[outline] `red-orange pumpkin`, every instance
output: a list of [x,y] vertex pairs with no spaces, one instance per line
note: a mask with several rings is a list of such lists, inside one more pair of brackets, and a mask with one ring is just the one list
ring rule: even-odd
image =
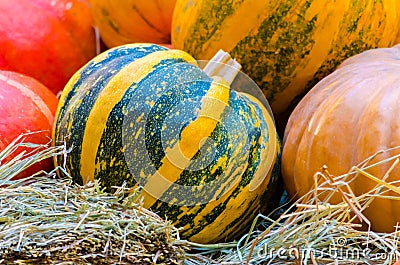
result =
[[90,0],[95,23],[99,30],[102,39],[109,48],[129,43],[144,42],[162,44],[171,44],[171,26],[172,16],[176,0],[122,0]]
[[73,73],[89,60],[96,55],[96,43],[91,14],[88,2],[83,0],[0,0],[0,69],[15,71],[34,77],[57,94],[62,89]]
[[[0,70],[0,151],[4,150],[12,141],[23,133],[42,131],[38,133],[31,134],[26,137],[26,142],[38,144],[44,144],[49,143],[51,136],[51,131],[54,117],[58,102],[56,96],[45,86],[36,80],[28,76],[13,72]],[[53,166],[52,160],[48,159],[36,164],[19,174],[16,178],[21,178],[32,175],[40,170],[51,170]],[[32,149],[26,148],[20,148],[4,161],[0,161],[0,165],[10,160],[22,151],[32,152]]]
[[[291,196],[299,197],[314,187],[314,173],[320,170],[323,165],[327,166],[330,173],[337,176],[347,173],[351,168],[374,154],[380,150],[400,145],[400,44],[390,48],[373,49],[350,58],[343,63],[338,69],[318,83],[301,101],[291,115],[285,131],[282,159],[282,171],[286,189]],[[386,232],[393,231],[396,222],[400,222],[400,200],[384,199],[376,199],[364,212],[365,216],[371,220],[373,230]],[[369,191],[378,184],[365,176],[359,175],[356,180],[350,183],[350,187],[358,195]],[[379,166],[369,169],[368,172],[381,179],[392,163],[386,163]],[[390,182],[397,181],[394,185],[399,186],[400,174],[400,166],[397,166],[386,181]],[[394,155],[394,152],[387,152],[376,157],[371,163],[377,162]],[[400,197],[398,193],[391,191],[383,195]],[[335,197],[332,202],[338,201],[339,197]]]

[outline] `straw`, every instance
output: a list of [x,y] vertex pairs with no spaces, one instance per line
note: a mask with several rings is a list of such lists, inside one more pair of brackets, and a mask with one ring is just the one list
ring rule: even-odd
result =
[[[376,233],[370,230],[360,230],[360,220],[369,226],[370,221],[362,213],[375,198],[399,200],[399,181],[388,182],[389,176],[399,165],[400,147],[381,151],[351,168],[346,174],[335,176],[329,173],[329,168],[324,167],[314,175],[315,188],[295,202],[284,200],[281,206],[268,216],[260,214],[254,221],[249,231],[239,241],[216,244],[199,244],[180,239],[178,228],[173,227],[170,221],[164,220],[154,213],[141,207],[141,190],[129,188],[124,185],[115,188],[113,193],[106,193],[97,181],[84,186],[75,185],[64,168],[58,168],[50,172],[40,172],[24,180],[14,181],[10,178],[38,161],[60,155],[68,156],[68,150],[63,146],[38,145],[24,142],[24,136],[21,136],[0,153],[0,249],[1,256],[0,263],[33,264],[186,264],[191,265],[222,264],[393,264],[400,256],[399,240],[400,226],[393,233]],[[361,195],[353,193],[350,183],[358,178],[364,178],[377,183],[370,191]],[[389,164],[386,174],[380,179],[368,172],[370,168]],[[6,163],[3,162],[21,146],[31,148],[33,152],[27,152]],[[373,159],[386,152],[397,153],[391,157],[372,163]],[[335,204],[329,203],[329,198],[338,195],[342,198],[340,202]],[[55,178],[57,170],[64,178]]]
[[[13,153],[17,148],[23,146],[39,152],[28,155],[19,155],[8,163],[0,163],[0,182],[3,186],[0,190],[0,251],[1,255],[0,263],[34,264],[58,264],[64,262],[73,262],[64,264],[177,264],[184,259],[184,253],[186,248],[179,239],[178,230],[172,226],[170,222],[162,219],[152,212],[141,207],[140,202],[140,189],[132,190],[124,186],[116,187],[114,194],[106,193],[98,182],[82,186],[75,185],[64,169],[58,168],[51,172],[40,172],[24,180],[12,181],[11,177],[37,162],[46,159],[59,155],[69,155],[64,146],[51,147],[49,144],[41,145],[24,142],[24,136],[21,136],[0,153],[0,162]],[[55,177],[56,170],[64,173],[65,177],[59,180]]]
[[[399,238],[400,234],[400,225],[393,233],[376,233],[370,230],[363,231],[355,221],[357,219],[369,225],[369,221],[363,214],[364,209],[376,198],[399,200],[400,196],[389,196],[385,195],[389,191],[399,194],[399,182],[386,182],[387,178],[398,165],[400,153],[400,147],[383,150],[356,166],[352,167],[348,173],[338,176],[333,176],[328,172],[328,168],[324,167],[314,175],[316,185],[313,190],[292,204],[288,207],[283,205],[286,209],[276,220],[268,216],[259,215],[260,221],[254,220],[257,224],[237,242],[228,243],[224,245],[201,245],[189,243],[193,250],[189,258],[185,263],[190,265],[207,264],[393,264],[400,256]],[[356,178],[365,178],[376,182],[376,186],[367,193],[356,196],[351,189],[349,184]],[[381,180],[366,171],[366,170],[389,162],[389,169]],[[396,151],[398,154],[373,164],[369,162],[379,154]],[[341,195],[342,201],[336,204],[329,203],[328,199],[339,194]]]

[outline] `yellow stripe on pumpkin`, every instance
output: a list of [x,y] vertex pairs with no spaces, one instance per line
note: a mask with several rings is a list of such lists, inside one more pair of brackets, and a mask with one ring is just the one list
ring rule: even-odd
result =
[[[70,96],[72,90],[76,84],[82,77],[82,73],[87,66],[89,64],[93,62],[98,62],[97,63],[106,59],[108,54],[111,50],[103,53],[96,56],[93,60],[88,62],[88,63],[80,68],[69,80],[65,86],[62,92],[56,112],[55,116],[56,118],[60,116],[60,111],[63,110],[65,114],[71,111],[70,107],[77,108],[81,105],[82,101],[82,92],[75,92],[75,93],[70,100],[71,103],[68,104],[69,108],[65,110],[59,106],[65,106],[65,99]],[[66,131],[70,131],[73,124],[71,120],[67,125],[66,123],[67,128]],[[56,132],[54,127],[52,134],[53,139],[56,139]],[[66,119],[69,115],[64,115],[61,119]],[[66,139],[57,139],[58,141],[63,141]],[[100,79],[90,85],[94,86],[96,82]],[[60,124],[65,124],[62,120]],[[54,140],[52,144],[57,144]],[[58,161],[55,159],[56,166]],[[87,89],[81,91],[87,91]]]
[[[385,41],[385,40],[390,39],[394,31],[399,31],[399,27],[397,27],[400,23],[400,4],[398,0],[382,0],[382,5],[383,3],[384,9],[383,11],[386,15],[386,20],[389,21],[393,21],[397,16],[398,22],[397,26],[396,24],[395,26],[394,24],[395,28],[389,26],[393,26],[394,25],[390,23],[385,25],[385,27],[381,29],[381,33],[380,31],[378,34],[377,29],[372,28],[370,32],[376,32],[380,38],[381,42],[377,45],[380,47],[386,47],[387,45]],[[365,17],[367,23],[370,25],[370,17]],[[377,8],[374,8],[373,12],[375,12]],[[379,3],[374,3],[377,4]]]
[[[190,240],[194,242],[206,242],[210,238],[210,234],[215,235],[221,236],[224,230],[227,228],[226,225],[231,223],[242,215],[246,211],[252,211],[252,208],[256,208],[259,206],[255,204],[251,205],[249,200],[256,198],[255,192],[259,197],[264,193],[268,182],[264,182],[259,189],[253,191],[249,191],[249,185],[245,186],[239,194],[235,198],[231,198],[227,204],[226,207],[227,210],[222,211],[220,215],[210,224],[206,225],[200,232],[190,237]],[[215,207],[224,202],[231,194],[227,193],[222,197],[218,200],[208,204],[206,208],[210,208]],[[197,215],[195,219],[195,226],[199,225],[199,221],[206,216],[204,213],[207,210],[205,209]],[[237,228],[233,226],[224,233],[228,237],[230,230]],[[222,238],[215,238],[216,241],[224,239]],[[270,178],[271,172],[268,175],[268,179]],[[236,214],[231,214],[234,212]]]
[[[210,59],[214,55],[216,46],[223,44],[222,49],[229,52],[246,36],[253,34],[257,34],[256,30],[258,29],[265,18],[253,10],[270,10],[264,6],[271,4],[267,1],[255,0],[247,0],[239,5],[232,16],[224,20],[219,28],[225,34],[214,34],[202,47],[204,59]],[[196,19],[195,15],[192,19]]]
[[[179,10],[181,12],[177,12],[173,14],[173,20],[178,19],[178,16],[181,21],[186,21],[186,23],[191,23],[191,19],[197,17],[197,13],[202,11],[198,8],[192,8],[197,4],[193,1],[176,1],[175,8],[175,10]],[[178,47],[184,47],[184,38],[177,38],[173,36],[177,35],[188,36],[188,31],[189,27],[186,27],[182,28],[172,28],[171,33],[171,39],[175,39],[180,42],[176,43]]]
[[[293,72],[316,73],[323,61],[328,55],[332,48],[332,44],[337,37],[342,21],[340,18],[343,18],[348,10],[350,5],[348,0],[339,0],[333,5],[326,5],[325,1],[313,1],[306,14],[305,20],[309,21],[316,16],[317,18],[315,27],[315,31],[313,34],[315,41],[312,48],[307,56],[308,60],[303,60],[295,67],[298,69]],[[301,93],[304,87],[298,84],[306,84],[313,76],[301,75],[297,75],[292,78],[291,82],[271,104],[272,109],[280,113],[284,110],[293,99],[293,95],[297,95]],[[279,41],[278,40],[280,33],[276,32],[275,37],[271,42]],[[297,18],[290,15],[289,19],[295,20]],[[324,34],[324,32],[329,32],[329,34]]]
[[[263,182],[269,182],[271,174],[265,174],[273,168],[276,158],[277,150],[279,148],[279,144],[277,139],[277,135],[274,122],[270,114],[260,101],[252,95],[245,93],[239,93],[248,98],[259,106],[263,113],[263,117],[267,123],[268,131],[268,145],[261,151],[260,158],[260,164],[257,168],[257,171],[254,173],[253,178],[250,184],[250,191],[257,188]],[[266,136],[262,135],[259,140],[260,144],[264,142]]]
[[[61,95],[60,100],[59,106],[65,106],[65,98],[69,96],[71,91],[76,83],[80,80],[82,72],[84,71],[89,64],[96,64],[100,63],[108,58],[109,54],[115,50],[122,48],[120,47],[115,47],[104,52],[100,54],[95,57],[85,65],[78,70],[71,78],[66,85]],[[133,44],[128,44],[124,45],[124,49],[130,49],[142,47],[145,48],[151,46],[155,44],[141,43],[137,43]],[[81,92],[76,92],[71,99],[71,102],[75,102],[77,100],[82,98]],[[101,77],[95,81],[95,83],[91,83],[91,87],[94,87],[94,84],[101,81]],[[60,108],[56,112],[56,117],[60,116],[59,115]],[[86,89],[82,90],[81,86],[80,91],[87,91]],[[73,104],[74,107],[77,107],[77,104]],[[95,69],[91,70],[95,72]]]
[[93,180],[96,166],[96,156],[103,132],[105,131],[108,118],[112,110],[115,106],[123,97],[126,91],[131,85],[133,83],[138,83],[155,70],[154,66],[158,65],[163,60],[167,59],[181,58],[186,61],[190,62],[194,62],[194,59],[188,54],[179,50],[168,50],[164,51],[158,51],[138,59],[122,68],[109,82],[100,93],[88,117],[82,143],[81,162],[81,169],[80,171],[83,183],[86,183]]
[[[279,147],[274,123],[269,113],[259,100],[248,94],[244,93],[240,93],[259,105],[261,109],[268,127],[269,139],[268,145],[261,151],[260,158],[261,162],[253,176],[253,178],[249,185],[245,186],[240,194],[235,198],[231,198],[226,207],[229,208],[236,208],[235,212],[241,213],[249,207],[242,207],[242,204],[247,205],[249,204],[241,194],[245,194],[246,197],[253,198],[257,195],[252,195],[255,193],[260,197],[264,192],[270,180],[274,163],[276,160],[276,152]],[[223,231],[227,223],[233,222],[240,215],[230,215],[225,213],[228,211],[224,211],[210,224],[198,233],[189,239],[195,242],[205,242],[210,237],[210,233],[215,233],[215,231]],[[231,190],[215,201],[209,203],[198,213],[194,219],[195,226],[199,225],[204,217],[215,209],[215,207],[221,204],[229,197],[230,197],[233,190]],[[199,209],[194,208],[189,212],[184,212],[183,215],[187,215]],[[228,235],[236,227],[233,227],[225,232],[224,235]],[[189,228],[189,224],[184,227],[184,229]],[[260,141],[265,141],[261,136]],[[245,162],[243,167],[248,166]],[[255,115],[254,110],[252,115]],[[229,181],[226,182],[230,185]],[[220,229],[217,227],[223,227]]]
[[[217,232],[222,232],[226,228],[226,224],[232,223],[236,219],[242,214],[246,211],[251,211],[250,198],[253,199],[257,196],[261,196],[265,191],[269,181],[264,181],[259,187],[258,189],[251,191],[249,189],[249,185],[245,186],[242,190],[235,198],[231,197],[232,194],[232,190],[224,195],[220,198],[207,204],[196,216],[193,221],[195,226],[199,226],[204,221],[203,218],[213,211],[216,207],[220,205],[230,197],[230,199],[226,206],[226,209],[234,209],[236,210],[224,211],[211,223],[207,225],[200,231],[196,234],[189,238],[194,242],[206,242],[210,238],[210,234],[214,234]],[[265,179],[270,179],[272,172],[271,170],[267,175]],[[235,228],[236,227],[232,227],[225,232],[225,235]],[[189,224],[182,228],[185,230],[191,226]],[[234,212],[238,214],[232,215],[231,213]],[[258,207],[255,203],[253,207]],[[215,239],[219,240],[222,238],[217,238]],[[190,214],[188,212],[184,214]]]
[[[245,211],[249,212],[258,207],[256,204],[251,205],[250,200],[262,195],[267,188],[272,174],[272,169],[266,175],[263,182],[255,189],[251,190],[251,184],[243,187],[242,191],[234,198],[232,196],[226,206],[226,209],[231,209],[224,211],[210,224],[206,226],[198,233],[189,238],[194,242],[206,242],[210,238],[210,234],[215,234],[216,231],[221,232],[226,229],[226,225],[231,223],[241,216]],[[225,201],[229,197],[231,196],[231,191],[217,200],[206,205],[206,207],[199,213],[197,215],[194,220],[195,226],[199,225],[203,218],[216,207]],[[230,233],[235,232],[236,227],[234,226],[225,231],[224,233],[215,238],[216,241],[223,240],[223,236],[230,236]],[[233,212],[238,213],[234,215],[230,214]]]
[[148,194],[144,198],[144,208],[150,208],[174,182],[178,179],[181,174],[189,165],[193,157],[205,142],[204,140],[209,137],[214,130],[228,104],[230,92],[229,84],[220,79],[216,78],[211,84],[207,93],[202,100],[202,104],[198,117],[182,130],[180,141],[174,146],[165,150],[165,156],[162,161],[162,165],[154,175],[149,178],[144,188],[144,192]]

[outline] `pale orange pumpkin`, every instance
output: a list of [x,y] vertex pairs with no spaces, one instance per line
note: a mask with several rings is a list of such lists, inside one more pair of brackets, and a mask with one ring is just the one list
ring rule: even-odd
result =
[[98,28],[102,39],[109,48],[129,43],[140,42],[145,42],[161,44],[170,44],[171,40],[171,26],[172,16],[175,5],[175,0],[149,0],[145,1],[141,0],[90,0],[95,24]]
[[[351,168],[380,150],[400,146],[400,44],[389,48],[372,49],[352,57],[343,62],[338,69],[322,80],[303,98],[291,115],[285,131],[282,159],[282,172],[287,191],[293,197],[299,197],[314,187],[314,173],[320,170],[323,165],[327,166],[330,173],[337,176],[348,172]],[[384,199],[376,199],[363,213],[372,223],[371,228],[376,231],[386,232],[393,231],[396,222],[400,222],[400,200]],[[360,174],[350,185],[353,191],[359,195],[371,190],[378,183]],[[368,170],[368,172],[381,179],[392,163],[386,163]],[[385,181],[389,182],[400,181],[400,166],[397,166]],[[377,162],[399,153],[399,149],[395,152],[386,152],[375,158],[372,162]],[[399,194],[392,191],[384,194],[390,196],[400,196]],[[331,201],[337,202],[338,196]],[[400,187],[399,182],[393,184]]]

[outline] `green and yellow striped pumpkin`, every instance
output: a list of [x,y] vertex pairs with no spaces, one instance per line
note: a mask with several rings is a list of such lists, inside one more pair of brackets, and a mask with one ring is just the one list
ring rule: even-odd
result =
[[211,78],[197,66],[197,62],[188,53],[178,50],[172,50],[153,44],[130,44],[111,49],[99,55],[82,68],[72,77],[61,95],[53,135],[55,143],[65,142],[71,151],[67,157],[56,157],[56,165],[64,165],[76,183],[83,184],[98,178],[104,187],[121,186],[125,181],[129,187],[142,186],[145,207],[172,221],[175,226],[182,228],[182,237],[196,242],[205,243],[229,240],[245,232],[256,215],[267,210],[279,197],[279,171],[280,145],[272,118],[266,108],[252,95],[232,90],[224,79],[216,77]]
[[211,0],[177,0],[172,23],[172,44],[174,48],[186,51],[199,60],[209,60],[217,50],[222,49],[228,52],[243,66],[244,72],[258,83],[270,103],[278,123],[284,122],[293,108],[304,94],[321,79],[335,69],[344,59],[370,48],[391,46],[394,42],[400,25],[400,2],[396,0],[383,0],[379,1],[365,0],[274,0],[233,0],[229,1]]

